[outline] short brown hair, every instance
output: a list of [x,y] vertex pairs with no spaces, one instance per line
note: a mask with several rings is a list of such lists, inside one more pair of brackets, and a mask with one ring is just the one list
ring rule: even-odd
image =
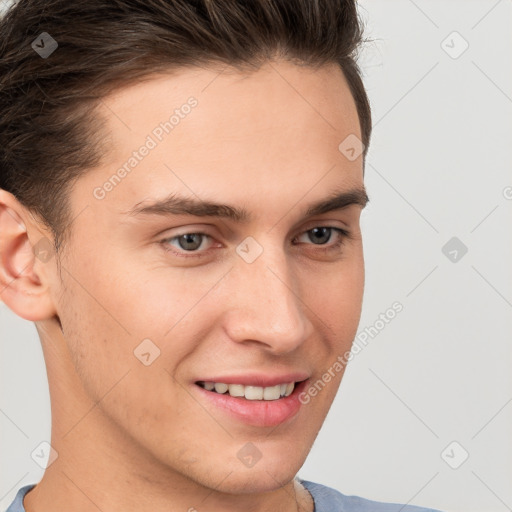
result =
[[[101,133],[102,121],[92,113],[103,97],[116,89],[136,82],[154,73],[191,65],[225,64],[241,68],[256,69],[266,61],[277,56],[299,64],[315,67],[330,63],[339,63],[352,93],[358,112],[365,158],[371,136],[371,110],[356,60],[363,38],[363,29],[354,0],[20,0],[0,19],[0,187],[10,192],[27,208],[41,218],[52,231],[57,252],[68,231],[70,188],[83,172],[99,165],[108,145]],[[42,32],[49,34],[59,47],[46,59],[38,55],[32,45]]]

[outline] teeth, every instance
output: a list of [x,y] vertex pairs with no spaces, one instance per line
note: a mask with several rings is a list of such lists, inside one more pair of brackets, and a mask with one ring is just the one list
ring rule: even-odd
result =
[[275,400],[280,398],[280,390],[281,386],[280,385],[276,385],[276,386],[269,387],[265,387],[263,390],[263,399],[266,400]]
[[295,386],[294,382],[280,384],[268,387],[250,386],[246,386],[239,384],[232,384],[208,382],[202,382],[201,384],[207,391],[214,391],[220,394],[228,393],[231,397],[243,397],[248,400],[276,400],[280,398],[289,396],[293,391]]
[[218,393],[222,394],[228,391],[228,385],[224,383],[215,383],[215,391]]
[[262,400],[263,398],[264,387],[253,386],[245,386],[245,398],[249,400]]
[[245,388],[243,385],[237,384],[230,384],[228,389],[229,393],[232,397],[243,397],[245,393]]
[[289,383],[286,385],[286,389],[284,395],[285,396],[287,397],[288,396],[293,392],[294,387],[294,383],[292,382],[293,383]]

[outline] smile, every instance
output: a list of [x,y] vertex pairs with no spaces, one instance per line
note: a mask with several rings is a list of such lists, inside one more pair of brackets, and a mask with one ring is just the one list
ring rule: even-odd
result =
[[231,418],[232,421],[241,422],[247,425],[262,427],[273,427],[292,420],[297,416],[303,405],[298,398],[301,392],[310,380],[307,374],[296,372],[292,374],[271,377],[262,375],[257,376],[253,375],[223,377],[219,375],[217,379],[212,376],[208,379],[200,380],[194,382],[195,393],[201,403],[203,403],[207,410],[216,411]]
[[295,388],[295,382],[284,383],[266,387],[237,384],[231,384],[212,382],[199,381],[197,384],[205,390],[214,392],[220,394],[228,394],[232,397],[241,398],[248,400],[263,400],[268,401],[277,400],[281,398],[290,396]]

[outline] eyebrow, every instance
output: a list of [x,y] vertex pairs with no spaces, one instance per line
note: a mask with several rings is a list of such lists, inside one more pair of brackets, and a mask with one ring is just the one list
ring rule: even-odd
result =
[[[130,216],[137,216],[156,215],[160,216],[175,215],[187,215],[201,217],[211,217],[227,219],[237,223],[250,223],[254,218],[246,209],[226,204],[180,196],[174,193],[163,199],[147,204],[139,203],[123,214]],[[366,191],[364,187],[341,191],[337,191],[326,198],[309,205],[304,215],[305,218],[343,209],[351,205],[357,205],[364,208],[369,201]]]

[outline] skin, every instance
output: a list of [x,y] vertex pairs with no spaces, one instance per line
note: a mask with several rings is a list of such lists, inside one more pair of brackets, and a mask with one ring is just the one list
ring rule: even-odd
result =
[[[0,286],[2,300],[18,315],[36,324],[43,346],[52,403],[52,445],[59,454],[38,485],[23,500],[28,512],[60,510],[156,511],[201,510],[215,511],[314,510],[310,495],[293,480],[309,452],[339,387],[343,372],[339,372],[294,418],[276,427],[250,427],[198,398],[194,382],[206,375],[251,372],[270,373],[305,371],[313,383],[351,346],[359,323],[364,285],[364,267],[359,204],[303,220],[308,205],[337,191],[363,187],[362,156],[350,162],[337,148],[350,133],[361,137],[356,107],[340,69],[334,65],[313,69],[275,60],[248,74],[229,68],[190,68],[151,77],[145,82],[121,89],[104,99],[98,113],[106,119],[111,149],[101,166],[85,173],[71,189],[72,235],[60,254],[46,261],[34,256],[33,247],[43,237],[53,240],[48,229],[10,194],[0,190]],[[178,216],[136,218],[123,214],[139,202],[162,198],[172,191],[246,208],[255,218],[245,226],[225,219]],[[102,185],[143,143],[149,133],[192,95],[199,103],[102,201],[93,197],[94,188]],[[187,254],[175,239],[165,246],[162,240],[186,233],[210,234],[196,251],[201,257],[179,257],[163,247]],[[351,233],[339,248],[332,248],[338,237],[334,230],[326,245],[314,244],[307,231],[320,226],[342,227]],[[160,349],[160,356],[146,367],[134,355],[134,349],[147,337]],[[249,235],[264,249],[255,262],[247,263],[234,249]],[[261,459],[249,469],[237,457],[238,451],[250,441],[261,451]]]

